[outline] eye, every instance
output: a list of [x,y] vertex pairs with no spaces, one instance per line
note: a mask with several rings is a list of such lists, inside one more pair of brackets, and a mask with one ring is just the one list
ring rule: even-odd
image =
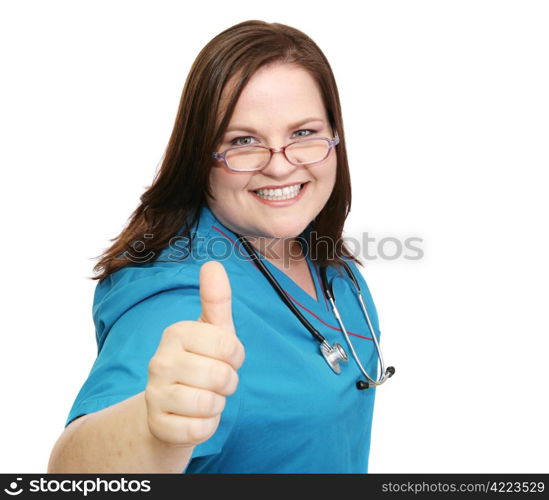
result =
[[[228,142],[232,146],[247,146],[253,144],[251,141],[255,139],[253,136],[239,136]],[[312,129],[299,129],[293,133],[299,138],[305,138],[318,132]],[[304,131],[307,134],[299,134]]]
[[235,138],[230,141],[230,145],[236,146],[235,145],[239,146],[244,145],[250,145],[253,143],[249,142],[239,142],[240,140],[255,139],[251,136],[240,136]]
[[309,132],[312,134],[302,135],[297,135],[298,138],[308,137],[310,135],[317,133],[317,131],[316,130],[308,129],[300,129],[295,132],[295,134],[298,134],[300,132]]

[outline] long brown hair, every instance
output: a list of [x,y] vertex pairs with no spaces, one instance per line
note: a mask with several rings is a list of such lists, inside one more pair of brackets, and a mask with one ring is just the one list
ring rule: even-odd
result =
[[[346,247],[341,237],[345,220],[351,208],[351,187],[340,102],[336,82],[328,61],[318,46],[304,33],[287,25],[256,20],[250,20],[235,25],[218,34],[203,48],[193,63],[184,86],[172,133],[160,166],[151,185],[140,197],[141,202],[129,218],[129,222],[110,247],[101,256],[93,271],[100,274],[90,278],[102,280],[123,267],[135,264],[135,260],[127,257],[136,241],[143,241],[146,234],[147,254],[158,256],[177,232],[183,227],[182,236],[190,238],[190,229],[197,222],[201,205],[205,204],[206,194],[211,195],[209,180],[213,152],[223,136],[241,92],[255,71],[267,64],[276,62],[293,63],[307,70],[318,84],[332,129],[338,133],[340,141],[336,147],[337,169],[335,186],[326,204],[312,223],[308,244],[314,254],[310,257],[320,265],[340,265],[342,255],[362,264]],[[229,80],[234,83],[227,98],[223,93]]]

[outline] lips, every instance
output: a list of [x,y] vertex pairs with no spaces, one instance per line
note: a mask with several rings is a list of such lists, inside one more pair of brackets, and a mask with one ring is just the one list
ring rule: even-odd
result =
[[267,200],[274,201],[280,201],[289,200],[295,198],[299,193],[302,187],[302,184],[298,183],[288,185],[284,186],[279,186],[272,188],[263,188],[253,191],[255,195]]
[[275,207],[286,207],[298,202],[302,197],[307,188],[309,181],[302,184],[296,183],[288,184],[283,187],[275,186],[272,188],[261,188],[257,190],[250,191],[250,194],[263,204],[269,205]]

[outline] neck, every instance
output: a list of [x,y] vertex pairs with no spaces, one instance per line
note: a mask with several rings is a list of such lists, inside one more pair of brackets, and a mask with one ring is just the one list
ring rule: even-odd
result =
[[279,268],[287,269],[295,266],[304,261],[304,256],[301,245],[296,238],[268,238],[248,237],[247,239],[254,248],[258,252]]

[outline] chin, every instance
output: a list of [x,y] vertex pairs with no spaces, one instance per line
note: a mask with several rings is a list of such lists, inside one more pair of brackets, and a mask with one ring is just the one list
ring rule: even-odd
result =
[[279,227],[269,227],[263,234],[264,237],[269,238],[294,238],[299,236],[306,228],[308,224],[294,224],[288,225],[282,225]]

